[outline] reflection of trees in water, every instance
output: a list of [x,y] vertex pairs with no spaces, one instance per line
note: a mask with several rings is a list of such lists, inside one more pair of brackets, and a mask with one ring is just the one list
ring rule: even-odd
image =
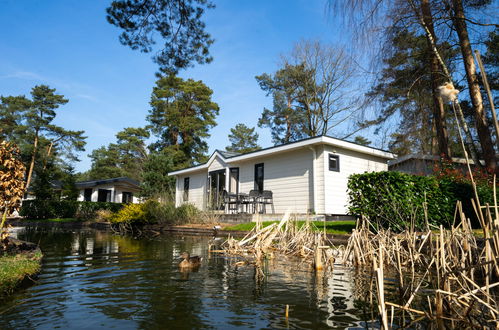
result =
[[[240,326],[269,327],[286,327],[284,313],[286,304],[290,305],[289,326],[310,327],[336,326],[343,327],[358,325],[363,316],[356,306],[364,297],[369,285],[369,276],[357,275],[350,270],[338,267],[331,273],[316,273],[306,264],[297,259],[283,257],[263,262],[258,269],[250,265],[235,267],[237,259],[207,253],[208,239],[204,237],[160,236],[153,239],[136,239],[99,232],[83,231],[74,233],[55,232],[42,235],[32,232],[34,242],[39,235],[49,251],[50,268],[43,270],[49,273],[51,284],[41,283],[57,287],[60,292],[44,297],[45,301],[39,309],[47,319],[57,319],[57,325],[68,325],[68,313],[86,313],[105,324],[132,326],[143,328],[206,328],[212,325],[220,327]],[[181,272],[178,268],[181,251],[188,251],[194,255],[201,255],[204,259],[200,269]],[[30,328],[29,324],[25,326],[19,322],[19,328]]]

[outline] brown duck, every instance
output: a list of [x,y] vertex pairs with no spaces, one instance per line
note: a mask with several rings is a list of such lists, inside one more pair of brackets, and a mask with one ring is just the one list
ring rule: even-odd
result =
[[192,258],[188,252],[183,252],[180,256],[184,259],[179,263],[179,267],[182,268],[192,268],[199,267],[201,263],[202,259],[201,257],[197,256],[192,256]]

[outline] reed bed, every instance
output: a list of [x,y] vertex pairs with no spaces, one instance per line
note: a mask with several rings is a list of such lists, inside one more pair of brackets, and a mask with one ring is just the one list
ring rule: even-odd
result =
[[308,221],[305,225],[301,226],[297,224],[296,220],[292,220],[289,214],[286,214],[279,223],[275,223],[263,228],[261,221],[257,221],[256,226],[243,239],[239,240],[229,237],[221,246],[222,250],[211,251],[214,252],[222,252],[228,255],[235,256],[244,259],[239,262],[239,265],[246,264],[253,264],[257,266],[265,259],[273,259],[277,254],[286,256],[299,257],[305,262],[309,263],[316,271],[331,270],[338,250],[332,249],[332,244],[325,233],[317,232],[312,222]]
[[[477,238],[471,228],[470,220],[465,217],[459,202],[456,211],[456,222],[450,229],[439,228],[434,231],[417,232],[411,228],[401,233],[395,233],[385,229],[375,230],[372,224],[366,219],[362,219],[352,233],[345,250],[341,257],[341,262],[347,265],[371,270],[373,283],[369,299],[378,306],[380,324],[386,329],[393,321],[394,308],[416,320],[426,319],[435,321],[442,326],[499,328],[499,266],[499,220],[497,207],[494,207],[495,218],[492,214],[492,207],[486,206],[481,208],[475,207],[482,226],[483,238]],[[399,302],[385,302],[384,274],[388,270],[397,283],[399,290]],[[391,310],[391,323],[388,315]]]

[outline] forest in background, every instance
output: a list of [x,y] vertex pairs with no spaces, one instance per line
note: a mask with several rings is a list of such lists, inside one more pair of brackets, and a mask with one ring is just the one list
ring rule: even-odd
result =
[[[343,22],[342,29],[350,31],[352,39],[349,45],[328,44],[312,40],[297,41],[292,50],[283,54],[276,72],[255,73],[256,82],[272,101],[271,109],[254,109],[259,115],[258,126],[269,129],[275,145],[324,134],[370,146],[373,135],[377,139],[378,145],[400,155],[415,153],[438,155],[444,158],[464,156],[459,140],[460,127],[469,153],[475,159],[483,159],[488,172],[495,172],[498,140],[490,107],[498,98],[499,74],[498,70],[499,44],[496,1],[426,0],[369,1],[365,0],[331,1],[327,2],[327,15],[338,16]],[[152,196],[170,191],[173,180],[166,175],[170,171],[204,162],[208,156],[207,140],[221,110],[212,99],[213,91],[201,81],[180,78],[177,73],[195,64],[209,64],[212,59],[209,50],[214,40],[207,32],[203,17],[205,10],[216,10],[213,3],[206,1],[136,0],[132,1],[112,1],[107,10],[107,20],[121,31],[120,42],[124,45],[153,55],[153,61],[158,64],[157,83],[152,89],[146,127],[126,127],[116,134],[116,142],[91,151],[92,168],[83,173],[74,173],[74,162],[78,161],[77,154],[85,149],[84,131],[71,131],[54,125],[53,120],[68,100],[45,84],[33,87],[30,96],[2,96],[0,100],[0,139],[15,142],[20,148],[23,161],[27,168],[26,183],[40,198],[51,198],[51,183],[61,181],[64,187],[63,196],[75,198],[74,181],[126,176],[142,182],[144,196]],[[233,152],[246,152],[260,149],[255,128],[241,123],[231,129],[226,150]],[[474,57],[475,49],[481,52],[493,100],[491,105]],[[441,98],[439,87],[450,81],[459,91],[459,104]]]

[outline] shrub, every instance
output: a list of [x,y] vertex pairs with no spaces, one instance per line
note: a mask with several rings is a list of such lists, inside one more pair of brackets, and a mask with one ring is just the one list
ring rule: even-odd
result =
[[195,222],[198,218],[200,216],[200,212],[194,205],[187,203],[186,204],[182,204],[182,205],[175,209],[175,223],[184,223]]
[[114,213],[118,212],[122,207],[123,209],[123,204],[119,203],[103,202],[90,202],[84,201],[86,202],[78,202],[79,204],[78,210],[75,215],[76,218],[84,220],[88,220],[95,219],[97,215],[97,211],[102,210],[107,210]]
[[[455,208],[457,200],[462,201],[465,214],[476,222],[473,209],[470,201],[473,196],[472,186],[464,182],[457,182],[444,178],[418,176],[397,172],[377,172],[351,175],[348,182],[349,213],[366,216],[376,224],[396,230],[402,230],[411,224],[420,229],[425,227],[425,204],[427,211],[428,220],[429,224],[447,226],[453,221]],[[478,190],[482,205],[492,199],[491,188],[482,184]]]
[[95,213],[95,220],[98,222],[105,222],[110,221],[111,218],[113,214],[110,210],[102,209],[101,210],[97,210]]
[[144,205],[148,219],[150,219],[150,222],[159,223],[175,223],[175,206],[173,202],[162,202],[162,203],[152,200],[148,200]]
[[126,204],[122,209],[115,213],[110,217],[110,222],[117,224],[121,223],[134,224],[142,224],[147,222],[147,216],[146,209],[144,204]]

